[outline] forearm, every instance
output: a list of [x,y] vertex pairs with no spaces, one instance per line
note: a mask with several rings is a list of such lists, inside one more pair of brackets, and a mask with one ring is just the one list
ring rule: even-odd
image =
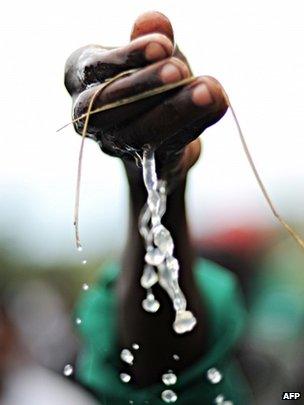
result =
[[[128,284],[134,289],[134,282],[139,280],[141,276],[144,263],[145,248],[143,240],[138,230],[138,221],[140,212],[146,201],[147,195],[142,178],[142,170],[138,168],[132,163],[126,163],[126,170],[129,186],[129,224],[126,248],[123,257],[123,267],[124,271],[122,277],[125,278],[123,290],[129,288]],[[176,184],[173,191],[169,195],[167,199],[167,209],[162,219],[162,223],[169,229],[175,244],[174,255],[179,261],[181,269],[180,274],[180,281],[183,289],[192,288],[194,283],[192,270],[195,254],[190,240],[186,218],[185,199],[185,193],[186,179],[182,179]]]
[[[154,293],[161,306],[160,310],[154,314],[146,313],[142,308],[141,303],[145,296],[145,292],[140,283],[144,261],[145,247],[138,230],[138,218],[140,211],[146,200],[146,193],[141,176],[141,170],[130,164],[126,164],[126,169],[130,190],[130,216],[127,243],[122,262],[122,272],[118,284],[119,326],[119,335],[121,347],[129,347],[135,342],[139,343],[143,349],[138,354],[139,358],[134,367],[135,373],[141,376],[141,383],[145,385],[157,381],[159,371],[166,367],[172,366],[172,355],[177,352],[182,360],[178,364],[178,368],[186,367],[206,350],[206,321],[203,303],[193,277],[193,267],[195,256],[190,240],[187,226],[184,195],[185,191],[186,180],[180,181],[168,197],[166,213],[163,218],[163,223],[170,231],[175,244],[174,254],[180,264],[180,284],[188,302],[188,306],[195,315],[198,321],[197,325],[191,333],[180,336],[173,331],[172,326],[174,319],[174,312],[171,301],[164,290],[158,286],[153,287]],[[147,367],[152,361],[153,367]],[[191,351],[186,349],[191,347]]]

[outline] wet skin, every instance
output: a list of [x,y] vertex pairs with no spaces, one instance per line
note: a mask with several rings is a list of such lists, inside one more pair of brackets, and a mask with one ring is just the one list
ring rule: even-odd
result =
[[[188,170],[198,159],[200,152],[199,136],[206,128],[215,123],[226,113],[227,105],[219,84],[213,77],[201,76],[189,84],[177,89],[115,109],[93,115],[89,120],[88,134],[97,141],[104,153],[122,158],[129,184],[130,213],[127,245],[122,260],[122,272],[117,284],[118,316],[118,342],[120,347],[130,347],[136,341],[142,348],[136,352],[136,360],[132,368],[133,382],[139,386],[145,386],[161,381],[161,375],[169,368],[179,371],[191,365],[208,350],[208,319],[203,301],[194,282],[192,269],[195,257],[188,232],[184,195]],[[65,75],[65,84],[73,100],[74,118],[86,113],[90,99],[104,81],[124,71],[135,68],[137,71],[112,83],[96,97],[93,110],[110,102],[189,77],[192,73],[187,60],[174,43],[172,26],[165,16],[156,12],[148,12],[139,17],[133,26],[130,43],[124,46],[113,48],[92,45],[79,49],[71,55],[66,64]],[[172,234],[175,242],[175,255],[180,263],[180,283],[188,301],[188,306],[199,321],[193,332],[180,336],[173,331],[174,313],[171,302],[164,291],[158,285],[153,290],[162,306],[156,314],[148,314],[142,308],[141,303],[146,294],[140,284],[144,260],[144,246],[138,231],[138,215],[146,199],[141,170],[136,165],[130,149],[139,153],[147,143],[155,147],[158,173],[169,182],[171,189],[163,222]],[[74,124],[76,131],[81,134],[84,120]],[[181,357],[177,363],[172,357],[175,352]]]

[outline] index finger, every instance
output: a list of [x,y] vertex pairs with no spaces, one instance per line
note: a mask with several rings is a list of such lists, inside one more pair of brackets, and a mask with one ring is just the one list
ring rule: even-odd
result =
[[74,95],[81,92],[89,85],[103,82],[107,79],[113,77],[122,72],[131,69],[143,67],[171,56],[173,52],[173,43],[164,35],[157,33],[151,33],[133,40],[125,46],[114,48],[107,48],[96,45],[91,45],[80,49],[73,53],[66,62],[65,73],[65,85],[70,94]]

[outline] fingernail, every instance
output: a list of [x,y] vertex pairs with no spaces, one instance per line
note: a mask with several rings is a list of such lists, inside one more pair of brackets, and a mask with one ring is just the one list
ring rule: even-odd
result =
[[162,69],[160,73],[160,76],[163,83],[170,83],[175,82],[181,79],[182,77],[182,75],[178,67],[171,63],[167,63]]
[[163,59],[168,56],[167,52],[164,47],[160,44],[156,42],[151,42],[146,46],[145,51],[145,58],[149,61],[155,61]]
[[195,87],[192,93],[192,100],[196,105],[201,106],[207,105],[212,103],[213,101],[213,99],[210,93],[206,84],[202,83]]

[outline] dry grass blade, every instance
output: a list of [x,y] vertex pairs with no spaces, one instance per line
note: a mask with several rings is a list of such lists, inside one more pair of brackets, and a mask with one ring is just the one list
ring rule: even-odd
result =
[[277,211],[259,174],[250,152],[242,130],[234,109],[229,99],[227,94],[222,87],[222,91],[229,107],[230,107],[231,112],[235,122],[242,145],[244,151],[247,159],[249,163],[255,177],[258,183],[260,189],[268,205],[274,216],[301,248],[304,249],[304,241],[300,236],[285,220]]
[[[194,81],[196,79],[193,77],[189,77],[178,82],[165,85],[149,90],[143,92],[132,96],[121,99],[105,105],[94,110],[88,111],[84,114],[61,127],[55,132],[59,132],[68,126],[85,118],[89,115],[92,115],[104,111],[120,107],[129,104],[163,93],[174,89],[188,84]],[[124,75],[119,75],[119,77],[117,76],[110,81],[105,84],[107,85],[118,79]],[[132,71],[126,71],[125,75],[134,72]]]
[[81,249],[81,245],[79,231],[79,209],[80,193],[81,179],[82,167],[82,163],[84,144],[85,139],[87,132],[89,120],[94,101],[95,101],[97,96],[101,94],[105,89],[107,87],[112,83],[122,77],[134,72],[134,69],[132,69],[121,73],[110,79],[100,88],[97,89],[91,98],[89,104],[87,112],[85,115],[85,120],[83,129],[80,149],[78,161],[77,177],[76,188],[75,202],[74,213],[74,219],[75,233],[76,243],[77,249]]

